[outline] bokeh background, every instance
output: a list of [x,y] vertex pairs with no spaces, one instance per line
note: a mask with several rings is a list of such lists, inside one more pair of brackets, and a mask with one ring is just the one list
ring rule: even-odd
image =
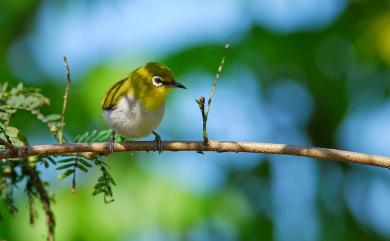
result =
[[[0,80],[39,87],[52,101],[46,113],[60,113],[65,80],[62,56],[68,55],[73,79],[66,121],[66,136],[70,139],[85,131],[109,128],[103,121],[99,104],[107,89],[134,68],[152,60],[166,64],[174,71],[178,80],[186,85],[189,89],[175,91],[169,97],[165,120],[158,130],[164,139],[201,140],[201,116],[194,98],[208,94],[226,42],[231,43],[224,71],[216,91],[209,117],[209,135],[213,139],[273,142],[331,147],[390,156],[390,1],[386,0],[211,0],[164,0],[95,0],[0,0]],[[294,157],[247,154],[187,153],[164,153],[160,155],[153,153],[132,153],[114,154],[107,158],[117,184],[114,190],[115,202],[105,206],[101,197],[91,197],[97,174],[79,175],[77,195],[70,193],[70,180],[59,181],[55,170],[45,170],[43,175],[51,184],[50,190],[56,195],[57,240],[170,240],[202,241],[207,240],[276,240],[280,241],[361,240],[390,240],[390,173],[384,169]],[[44,214],[35,227],[29,227],[26,201],[20,191],[18,200],[19,212],[13,217],[6,216],[0,227],[0,240],[44,240],[46,233]],[[13,124],[21,128],[32,144],[55,143],[46,127],[26,114],[21,113],[14,118]]]

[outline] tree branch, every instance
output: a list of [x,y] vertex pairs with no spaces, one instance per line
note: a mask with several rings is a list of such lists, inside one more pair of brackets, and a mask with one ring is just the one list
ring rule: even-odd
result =
[[[379,156],[361,153],[332,149],[316,147],[301,146],[282,144],[251,142],[217,141],[209,141],[207,145],[200,141],[162,141],[162,150],[167,151],[185,151],[208,152],[242,152],[286,155],[303,156],[312,158],[323,159],[359,164],[364,164],[386,168],[390,168],[390,157]],[[109,148],[109,143],[105,142],[95,142],[91,143],[41,145],[29,147],[18,147],[16,152],[5,150],[0,152],[0,159],[5,159],[38,155],[53,155],[75,153],[86,153],[105,154]],[[155,142],[149,141],[138,141],[134,142],[129,142],[115,143],[113,152],[124,152],[129,151],[133,152],[148,151],[154,151],[155,147]]]

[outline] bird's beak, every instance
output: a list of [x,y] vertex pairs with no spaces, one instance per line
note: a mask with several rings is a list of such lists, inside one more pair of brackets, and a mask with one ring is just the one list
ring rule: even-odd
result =
[[168,84],[172,87],[178,88],[187,89],[184,85],[178,82],[174,81],[173,81]]

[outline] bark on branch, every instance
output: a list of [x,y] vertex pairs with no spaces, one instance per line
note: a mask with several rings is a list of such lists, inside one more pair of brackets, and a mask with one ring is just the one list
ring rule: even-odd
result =
[[[345,162],[350,163],[363,164],[387,168],[390,168],[390,158],[388,157],[367,154],[326,148],[267,143],[253,142],[216,141],[215,141],[210,140],[207,145],[200,141],[162,141],[162,150],[167,151],[185,151],[208,152],[243,152],[269,154],[291,155]],[[0,152],[0,159],[8,159],[20,157],[24,157],[38,155],[57,155],[73,153],[87,153],[104,154],[108,152],[110,145],[106,142],[95,142],[93,143],[60,144],[46,145],[40,145],[28,147],[19,147],[16,151],[6,150]],[[130,142],[115,143],[113,152],[127,152],[154,151],[155,147],[155,142],[147,141],[136,141]]]

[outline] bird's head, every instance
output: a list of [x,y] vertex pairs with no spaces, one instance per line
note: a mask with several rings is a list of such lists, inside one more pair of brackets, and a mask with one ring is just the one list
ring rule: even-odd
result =
[[186,89],[186,87],[180,83],[176,82],[173,72],[169,68],[162,64],[154,62],[150,62],[139,68],[134,71],[131,75],[131,85],[133,88],[133,95],[137,98],[143,102],[144,106],[148,109],[153,109],[157,108],[163,104],[165,99],[166,94],[170,92],[174,88],[181,88]]

